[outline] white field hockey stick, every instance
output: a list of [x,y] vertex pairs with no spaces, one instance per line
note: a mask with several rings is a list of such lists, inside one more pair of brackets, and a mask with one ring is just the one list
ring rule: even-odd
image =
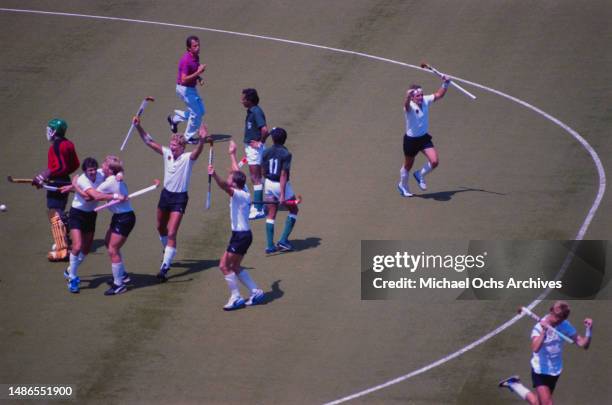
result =
[[[208,186],[207,195],[206,199],[205,206],[206,209],[210,209],[211,205],[212,174],[211,176],[209,173],[208,178]],[[208,162],[209,166],[213,164],[214,153],[213,148],[213,141],[212,139],[209,141],[210,145],[209,154],[209,158]]]
[[[532,311],[525,307],[521,307],[517,310],[519,314],[524,314],[539,322],[541,321],[541,318],[534,313]],[[574,340],[564,334],[553,327],[550,328],[557,334],[557,335],[568,343],[571,344],[575,344]]]
[[[154,101],[154,97],[145,97],[145,98],[142,102],[136,115],[136,116],[140,118],[148,102],[152,102]],[[134,128],[134,124],[132,123],[124,140],[121,146],[120,150],[123,151],[130,136]]]
[[[458,90],[460,91],[473,100],[475,100],[476,96],[466,90],[454,81],[451,80],[450,83],[452,85]],[[420,64],[422,68],[429,70],[441,78],[445,75],[439,71],[432,66],[424,62]]]
[[[132,193],[128,196],[130,199],[141,195],[154,190],[159,186],[161,180],[155,179],[153,185],[142,189]],[[95,208],[96,209],[93,210],[97,212],[101,210],[117,204],[121,202],[120,200],[113,200]]]

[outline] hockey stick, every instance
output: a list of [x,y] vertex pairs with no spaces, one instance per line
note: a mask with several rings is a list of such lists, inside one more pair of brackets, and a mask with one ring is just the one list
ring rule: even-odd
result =
[[[532,311],[525,307],[519,307],[518,312],[520,315],[524,314],[530,317],[538,322],[540,322],[542,318],[541,318],[534,313]],[[557,334],[557,335],[568,343],[572,344],[576,343],[572,339],[564,334],[553,327],[550,328]]]
[[[476,96],[469,92],[459,85],[454,81],[451,80],[450,83],[452,85],[457,89],[473,100],[476,99]],[[421,67],[430,71],[442,78],[445,75],[439,71],[432,66],[424,62],[422,64],[421,62]]]
[[247,162],[248,161],[246,157],[243,157],[238,163],[238,168],[242,168]]
[[[155,98],[151,97],[145,97],[145,98],[142,102],[136,115],[137,117],[141,117],[145,108],[148,103],[149,102],[153,102]],[[121,146],[120,150],[123,151],[130,136],[134,128],[134,124],[132,123],[124,140]]]
[[[7,180],[11,183],[18,184],[30,184],[34,181],[33,180],[32,178],[15,178],[11,175],[7,176]],[[70,182],[58,181],[57,181],[50,180],[46,183],[54,185],[58,187],[71,184]]]
[[[206,199],[205,206],[206,209],[210,209],[211,205],[212,174],[208,174],[208,186],[207,195]],[[213,164],[214,153],[213,148],[213,143],[214,143],[212,139],[209,140],[210,145],[209,154],[209,158],[208,162],[209,166]]]
[[[159,186],[160,182],[160,180],[156,179],[153,182],[154,184],[150,186],[137,191],[132,193],[128,196],[130,199],[154,190]],[[95,208],[94,211],[97,212],[103,209],[117,204],[121,202],[120,200],[113,200]]]
[[293,200],[287,200],[283,203],[282,204],[278,201],[254,201],[250,203],[252,204],[264,204],[285,205],[299,205],[303,200],[301,195],[297,195],[295,199]]

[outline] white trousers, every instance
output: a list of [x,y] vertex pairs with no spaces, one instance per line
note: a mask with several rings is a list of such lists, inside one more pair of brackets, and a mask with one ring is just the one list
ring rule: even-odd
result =
[[187,126],[184,133],[185,138],[188,140],[197,135],[205,112],[205,106],[195,87],[188,87],[176,84],[176,94],[185,104],[188,110],[187,111],[175,110],[172,120],[176,123],[187,121]]

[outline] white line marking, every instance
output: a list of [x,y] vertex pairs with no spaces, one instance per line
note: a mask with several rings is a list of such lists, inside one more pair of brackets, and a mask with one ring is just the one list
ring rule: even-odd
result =
[[[261,39],[308,47],[357,56],[389,63],[424,71],[429,71],[418,66],[369,54],[286,39],[203,27],[125,18],[70,13],[4,8],[0,8],[0,11],[62,16],[86,18],[147,24],[220,33],[231,35]],[[531,110],[559,126],[573,137],[587,150],[595,164],[599,178],[599,185],[596,197],[588,213],[575,238],[576,242],[583,239],[589,227],[604,196],[606,185],[606,178],[604,168],[598,155],[588,142],[577,132],[561,121],[536,107],[524,101],[492,88],[470,81],[449,75],[452,79],[498,95],[521,105]],[[326,405],[337,404],[357,398],[382,389],[413,377],[439,366],[457,357],[490,339],[518,321],[524,315],[517,315],[475,341],[452,353],[436,361],[404,375],[386,382],[325,404]],[[560,279],[573,259],[577,242],[574,243],[555,279]],[[549,293],[551,289],[547,289],[535,300],[526,307],[532,309],[540,303]]]

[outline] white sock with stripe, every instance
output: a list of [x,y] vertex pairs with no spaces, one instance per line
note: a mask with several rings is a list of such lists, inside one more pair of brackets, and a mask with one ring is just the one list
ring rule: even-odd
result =
[[170,268],[173,260],[176,254],[176,248],[170,247],[171,246],[166,246],[164,250],[164,255],[162,265],[162,267],[169,268]]
[[420,175],[424,177],[433,170],[433,169],[430,162],[429,161],[425,163],[425,164],[420,170]]
[[406,188],[408,185],[409,172],[406,170],[404,166],[402,166],[400,170],[400,184],[404,187]]
[[242,269],[242,270],[237,276],[241,283],[251,292],[252,292],[258,288],[256,284],[251,278],[247,270],[246,269]]
[[119,286],[123,284],[122,277],[122,272],[123,264],[124,263],[121,262],[117,263],[112,263],[111,267],[112,269],[113,281],[115,286]]

